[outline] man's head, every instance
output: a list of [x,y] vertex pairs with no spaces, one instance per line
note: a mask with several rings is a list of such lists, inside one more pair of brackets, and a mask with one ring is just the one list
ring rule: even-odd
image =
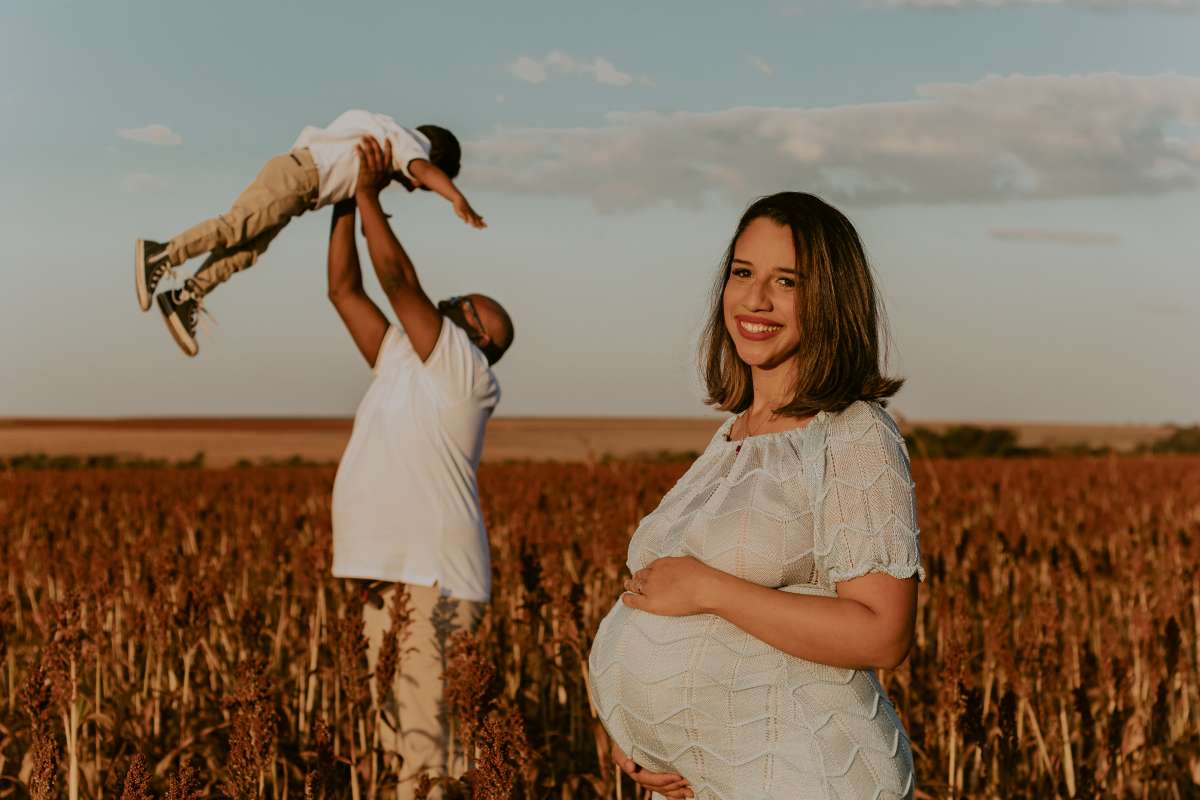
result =
[[487,356],[490,365],[497,363],[512,343],[514,336],[513,322],[506,310],[496,300],[481,294],[473,293],[442,300],[437,304],[438,310],[449,320],[467,332],[472,342]]
[[459,141],[449,130],[435,125],[421,125],[416,129],[429,140],[431,148],[429,155],[429,161],[443,171],[452,180],[458,176],[461,164],[461,149]]

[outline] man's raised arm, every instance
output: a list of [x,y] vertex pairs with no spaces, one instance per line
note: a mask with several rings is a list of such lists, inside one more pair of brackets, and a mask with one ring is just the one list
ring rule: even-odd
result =
[[414,267],[389,225],[378,199],[379,191],[390,182],[391,146],[389,141],[383,149],[373,137],[366,137],[358,147],[360,167],[356,190],[356,198],[370,255],[376,274],[385,293],[419,358],[423,361],[431,354],[441,332],[442,316],[421,287]]
[[353,200],[338,202],[333,211],[327,261],[328,279],[328,296],[368,364],[374,367],[389,322],[379,308],[365,293],[354,234],[355,204]]

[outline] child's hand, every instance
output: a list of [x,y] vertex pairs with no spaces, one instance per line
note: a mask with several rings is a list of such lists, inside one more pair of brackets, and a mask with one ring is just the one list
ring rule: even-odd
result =
[[478,215],[463,196],[459,195],[453,202],[453,205],[456,215],[466,223],[477,229],[483,229],[488,227],[482,217]]
[[376,195],[392,181],[391,165],[392,161],[392,144],[388,140],[382,148],[373,136],[365,136],[356,147],[359,158],[359,170],[356,186],[356,193],[364,193]]

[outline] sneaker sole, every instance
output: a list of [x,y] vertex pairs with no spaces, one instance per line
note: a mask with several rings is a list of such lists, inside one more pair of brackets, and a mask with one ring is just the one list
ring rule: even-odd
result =
[[165,299],[165,295],[159,295],[159,304],[163,314],[165,323],[173,338],[186,355],[190,357],[196,356],[198,352],[198,346],[194,338],[190,336],[176,313],[168,309]]
[[143,312],[151,310],[151,301],[149,292],[145,282],[145,261],[144,257],[145,249],[143,240],[137,239],[135,243],[135,283],[139,305]]

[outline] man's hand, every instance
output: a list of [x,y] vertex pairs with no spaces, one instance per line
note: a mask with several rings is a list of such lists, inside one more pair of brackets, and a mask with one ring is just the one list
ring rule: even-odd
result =
[[359,169],[356,186],[356,195],[378,196],[379,192],[391,182],[392,145],[389,139],[382,148],[377,140],[371,136],[365,136],[356,147],[359,158]]
[[453,205],[456,215],[466,223],[477,229],[483,229],[488,227],[483,219],[470,205],[466,198],[460,194],[453,200]]
[[674,800],[694,797],[694,793],[686,779],[675,773],[665,773],[651,772],[638,765],[624,753],[615,741],[610,738],[611,746],[611,754],[615,764],[638,784]]

